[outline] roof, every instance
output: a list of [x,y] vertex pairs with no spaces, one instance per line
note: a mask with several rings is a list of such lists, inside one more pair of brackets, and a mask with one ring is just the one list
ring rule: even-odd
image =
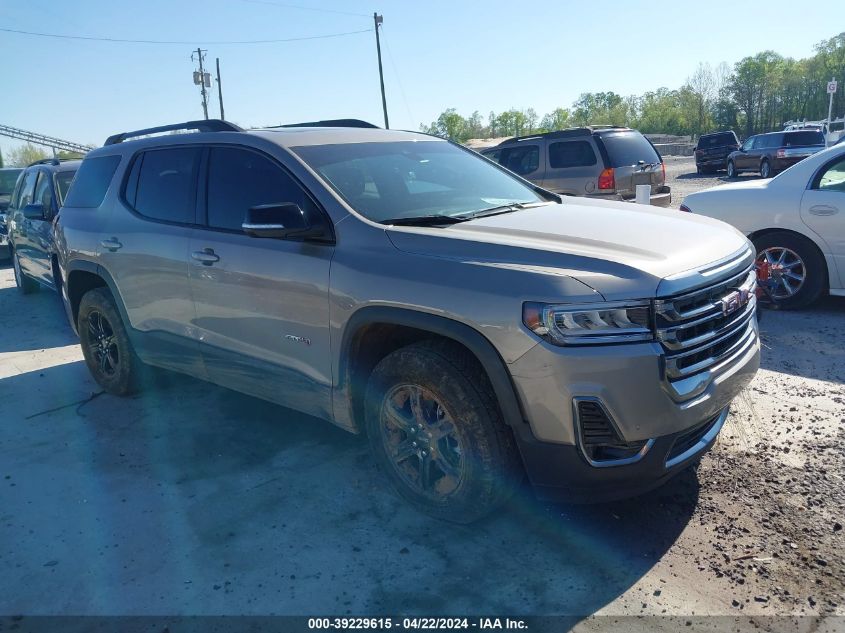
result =
[[349,143],[416,141],[446,142],[444,140],[430,135],[416,132],[372,128],[307,127],[286,127],[251,130],[246,133],[256,135],[282,146],[289,147]]

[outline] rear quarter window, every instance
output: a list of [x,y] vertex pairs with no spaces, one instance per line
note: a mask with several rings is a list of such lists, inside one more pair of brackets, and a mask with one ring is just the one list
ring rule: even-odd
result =
[[551,168],[567,168],[596,165],[597,159],[594,150],[589,142],[581,140],[582,141],[557,142],[549,144],[549,164]]
[[65,206],[79,208],[96,208],[102,203],[121,158],[119,155],[86,158],[74,177],[65,200]]
[[661,159],[654,148],[643,135],[638,132],[623,132],[619,133],[602,134],[600,138],[606,149],[611,167],[619,167],[635,165],[642,161],[648,164],[659,163]]

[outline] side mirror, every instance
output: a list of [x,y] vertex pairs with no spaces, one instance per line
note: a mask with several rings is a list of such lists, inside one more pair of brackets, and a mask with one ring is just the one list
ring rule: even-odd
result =
[[321,236],[323,232],[321,227],[313,227],[306,215],[299,205],[292,203],[278,203],[257,206],[250,208],[247,212],[242,227],[243,231],[248,235],[259,238],[301,239]]
[[45,219],[45,209],[43,203],[38,202],[27,204],[22,211],[23,215],[26,219],[39,220]]

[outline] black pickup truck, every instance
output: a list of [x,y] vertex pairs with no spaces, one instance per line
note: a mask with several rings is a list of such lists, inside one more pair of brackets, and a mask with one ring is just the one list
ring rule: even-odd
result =
[[740,144],[736,134],[730,130],[701,135],[695,149],[696,168],[698,174],[707,174],[726,169],[728,155],[739,148]]

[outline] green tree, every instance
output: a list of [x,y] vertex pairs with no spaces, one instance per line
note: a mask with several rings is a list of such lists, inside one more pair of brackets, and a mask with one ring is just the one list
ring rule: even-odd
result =
[[24,167],[34,162],[48,158],[49,156],[46,152],[30,143],[27,143],[9,152],[9,165],[15,167]]
[[572,122],[570,118],[570,111],[564,108],[557,108],[553,111],[545,115],[540,122],[540,127],[542,131],[547,132],[565,129],[572,126]]

